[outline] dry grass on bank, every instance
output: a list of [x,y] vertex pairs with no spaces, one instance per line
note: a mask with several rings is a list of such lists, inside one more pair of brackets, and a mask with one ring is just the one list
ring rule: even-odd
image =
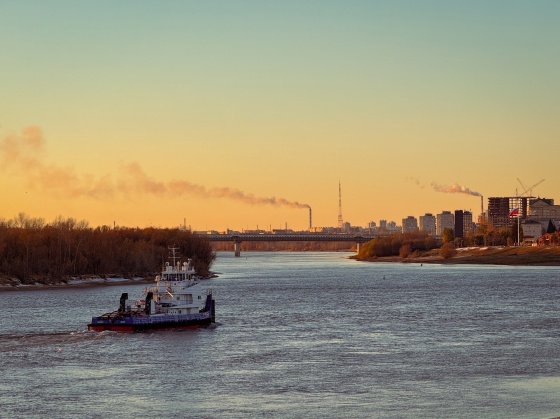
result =
[[464,251],[459,251],[453,263],[472,263],[487,264],[510,265],[560,266],[560,247],[556,246],[552,247],[530,247],[522,246],[520,247],[475,248]]
[[457,249],[457,255],[447,260],[440,256],[439,249],[414,254],[407,258],[393,257],[377,258],[370,261],[378,261],[414,263],[466,264],[480,264],[538,266],[560,266],[560,246],[548,247],[481,247],[461,248]]

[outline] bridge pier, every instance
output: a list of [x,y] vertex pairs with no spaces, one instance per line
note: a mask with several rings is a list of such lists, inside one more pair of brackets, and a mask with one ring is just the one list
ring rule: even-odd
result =
[[240,257],[240,246],[241,242],[236,240],[234,242],[234,253],[235,257]]
[[358,254],[360,252],[362,243],[360,242],[356,242],[356,253]]

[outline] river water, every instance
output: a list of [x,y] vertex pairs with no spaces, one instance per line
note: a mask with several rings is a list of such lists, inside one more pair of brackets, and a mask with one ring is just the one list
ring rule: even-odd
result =
[[99,287],[0,292],[0,418],[104,418],[108,417],[233,418],[261,417],[360,418],[444,417],[465,418],[552,418],[560,415],[560,359],[559,328],[560,268],[419,265],[415,264],[365,263],[348,260],[348,253],[254,253],[235,258],[231,253],[220,253],[213,267],[220,277],[205,281],[214,291],[217,303],[217,326],[190,331],[126,334],[88,332],[86,326],[91,317],[117,308],[121,292],[140,297],[144,284]]

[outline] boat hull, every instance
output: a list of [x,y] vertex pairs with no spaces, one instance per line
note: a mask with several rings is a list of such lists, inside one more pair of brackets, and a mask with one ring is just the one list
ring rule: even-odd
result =
[[132,315],[124,313],[115,312],[92,318],[92,322],[88,326],[88,330],[93,331],[137,332],[150,331],[180,330],[187,329],[206,327],[215,322],[215,302],[209,294],[205,307],[202,312],[194,314],[170,315]]
[[88,330],[101,332],[104,331],[126,332],[130,333],[133,332],[156,331],[183,330],[206,327],[213,323],[210,318],[202,320],[172,321],[149,323],[134,324],[134,323],[129,324],[117,322],[109,322],[99,323],[94,318],[90,324],[88,324]]

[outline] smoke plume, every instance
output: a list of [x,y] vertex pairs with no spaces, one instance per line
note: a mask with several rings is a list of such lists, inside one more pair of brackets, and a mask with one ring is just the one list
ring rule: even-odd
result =
[[408,176],[404,179],[407,181],[413,182],[417,186],[422,189],[426,186],[422,184],[420,180],[416,178],[411,176]]
[[40,157],[44,152],[44,146],[45,142],[42,131],[39,127],[31,126],[26,128],[18,135],[12,134],[5,137],[0,143],[0,156],[4,170],[13,171],[18,175],[25,177],[30,188],[46,190],[56,195],[74,198],[81,197],[87,197],[99,199],[108,199],[116,196],[129,197],[132,191],[135,195],[145,194],[161,197],[171,196],[176,197],[190,195],[204,198],[227,199],[253,205],[269,205],[277,207],[302,208],[309,208],[310,205],[275,197],[258,197],[235,188],[225,187],[208,188],[185,180],[175,180],[163,181],[150,177],[137,162],[126,164],[120,170],[119,180],[114,182],[111,175],[97,176],[89,174],[78,174],[73,167],[63,167],[45,164]]
[[84,196],[95,198],[108,198],[114,196],[114,189],[108,176],[97,178],[92,175],[80,175],[71,167],[62,167],[44,163],[45,143],[42,131],[38,126],[31,126],[22,130],[21,134],[12,134],[5,137],[0,143],[0,155],[3,170],[14,173],[25,178],[30,188],[46,190],[56,195],[74,198]]
[[125,180],[120,186],[121,190],[133,190],[139,193],[146,193],[158,196],[168,195],[170,196],[195,195],[204,198],[226,199],[238,201],[252,205],[269,205],[278,207],[283,206],[293,208],[309,208],[309,205],[287,200],[283,198],[269,197],[258,197],[244,192],[238,189],[227,187],[220,187],[210,188],[183,180],[173,180],[166,182],[156,180],[148,176],[137,161],[124,166],[123,171],[126,173]]
[[474,196],[483,196],[478,192],[473,191],[466,187],[456,184],[448,186],[440,185],[432,181],[431,185],[435,191],[439,192],[448,193],[459,193]]

